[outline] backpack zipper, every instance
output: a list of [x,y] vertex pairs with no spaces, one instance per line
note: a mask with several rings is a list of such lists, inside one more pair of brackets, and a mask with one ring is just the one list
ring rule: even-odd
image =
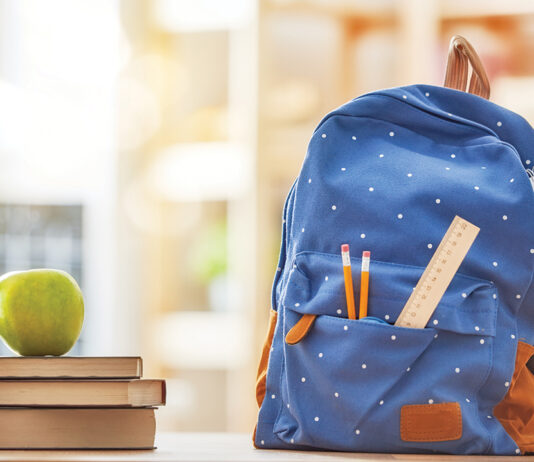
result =
[[533,189],[534,191],[534,171],[532,169],[528,168],[527,167],[526,171],[529,177],[529,179]]
[[508,146],[519,161],[523,170],[527,173],[532,187],[534,191],[534,171],[531,169],[525,169],[523,165],[523,161],[515,146],[508,142],[501,139],[497,133],[487,126],[483,124],[454,114],[446,113],[439,109],[423,107],[418,104],[416,104],[402,100],[395,95],[378,91],[380,92],[373,92],[359,96],[354,100],[368,96],[380,96],[392,99],[400,103],[407,104],[413,108],[429,115],[443,119],[453,123],[457,123],[479,129],[494,136],[497,142],[502,145]]

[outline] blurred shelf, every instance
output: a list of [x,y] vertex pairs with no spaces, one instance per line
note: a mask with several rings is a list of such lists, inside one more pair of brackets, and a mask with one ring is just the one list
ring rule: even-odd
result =
[[[313,12],[337,16],[341,16],[345,19],[369,20],[370,19],[386,21],[403,14],[403,10],[400,6],[411,4],[416,5],[418,0],[406,0],[402,1],[386,0],[375,1],[327,0],[270,0],[267,4],[268,8],[273,11],[298,12]],[[534,14],[534,3],[530,0],[510,0],[506,1],[496,0],[427,0],[423,3],[433,3],[437,5],[439,14],[443,19],[472,18],[494,16],[510,16],[528,14]]]
[[267,3],[268,8],[273,11],[297,12],[301,12],[305,11],[315,13],[327,14],[337,16],[341,16],[345,19],[361,19],[387,21],[395,17],[394,10],[395,4],[395,0],[376,0],[372,1],[336,0],[272,0]]
[[509,0],[505,1],[497,0],[472,0],[468,1],[462,0],[440,0],[440,14],[442,19],[480,18],[496,16],[516,16],[534,14],[534,2],[531,0]]
[[248,189],[250,180],[248,175],[249,165],[252,160],[252,154],[242,145],[226,142],[199,142],[195,143],[182,143],[171,146],[156,154],[146,173],[146,183],[149,191],[164,200],[181,202],[194,201],[224,201],[238,198]]
[[206,370],[210,369],[217,370],[237,369],[245,365],[250,358],[250,351],[242,346],[251,344],[252,330],[243,313],[237,312],[191,312],[184,311],[162,315],[156,325],[157,334],[154,339],[157,344],[157,350],[161,352],[160,360],[168,369]]
[[[175,33],[182,33],[233,29],[240,28],[248,24],[254,11],[255,3],[251,1],[231,0],[222,1],[218,0],[154,0],[153,5],[153,15],[156,22],[161,29]],[[206,14],[209,10],[210,14]]]
[[[126,103],[138,100],[136,91],[128,91],[132,80],[140,83],[151,97],[148,104],[123,111],[122,120],[126,127],[144,127],[153,111],[155,128],[145,136],[136,136],[135,129],[128,132],[138,143],[127,140],[120,173],[124,178],[126,212],[123,223],[137,238],[135,251],[142,257],[137,264],[130,264],[131,255],[124,251],[123,264],[131,274],[129,287],[141,281],[142,299],[126,294],[141,311],[140,319],[144,356],[152,374],[186,380],[199,395],[186,419],[180,421],[169,412],[171,424],[182,429],[200,429],[208,419],[218,431],[242,428],[252,409],[253,397],[243,398],[252,387],[247,381],[254,376],[256,347],[255,339],[256,218],[255,214],[257,171],[256,133],[258,107],[256,102],[258,1],[226,0],[150,0],[146,2],[124,2],[123,26],[130,41],[131,55],[122,83],[126,91]],[[228,289],[226,305],[235,311],[223,311],[225,303],[214,303],[212,271],[222,271],[229,277],[241,281],[243,287],[236,296]],[[196,244],[209,251],[211,239],[219,250],[225,245],[225,255],[208,271],[195,268],[209,259],[195,251]],[[219,226],[227,228],[215,236],[210,236],[210,229]],[[123,245],[126,250],[132,240],[129,235]],[[214,311],[193,311],[211,306]],[[211,390],[218,380],[217,393]]]

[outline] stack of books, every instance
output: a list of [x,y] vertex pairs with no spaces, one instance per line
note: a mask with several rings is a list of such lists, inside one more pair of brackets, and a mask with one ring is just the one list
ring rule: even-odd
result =
[[153,449],[155,434],[155,408],[165,404],[166,394],[165,380],[142,380],[142,359],[138,357],[0,357],[0,449]]

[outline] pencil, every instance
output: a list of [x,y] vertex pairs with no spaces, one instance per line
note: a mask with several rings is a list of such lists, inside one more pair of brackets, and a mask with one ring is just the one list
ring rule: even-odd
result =
[[349,248],[349,244],[343,244],[341,248],[343,267],[345,287],[347,305],[348,317],[350,319],[356,319],[356,315],[354,297],[353,286],[350,257]]
[[370,253],[370,251],[364,251],[362,255],[361,275],[360,296],[359,318],[361,319],[367,316],[368,301],[369,279]]

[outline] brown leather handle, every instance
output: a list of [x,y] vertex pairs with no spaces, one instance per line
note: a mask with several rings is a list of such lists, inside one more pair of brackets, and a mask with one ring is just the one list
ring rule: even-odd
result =
[[472,73],[468,90],[471,93],[489,100],[490,92],[490,86],[488,78],[482,63],[478,55],[470,43],[463,37],[455,34],[450,42],[446,72],[444,86],[462,91],[466,91],[468,74],[468,67],[471,63]]

